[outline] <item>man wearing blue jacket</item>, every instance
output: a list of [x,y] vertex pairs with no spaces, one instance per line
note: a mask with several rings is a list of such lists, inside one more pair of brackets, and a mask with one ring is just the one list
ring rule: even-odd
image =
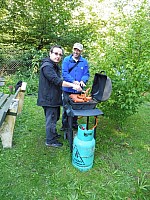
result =
[[[89,68],[88,61],[84,58],[82,57],[83,45],[79,43],[75,43],[73,46],[73,53],[70,55],[64,58],[63,62],[62,63],[62,74],[64,81],[70,82],[74,84],[83,87],[81,88],[85,87],[90,75],[89,72]],[[65,108],[66,101],[67,101],[70,94],[76,94],[80,92],[78,91],[77,91],[72,88],[63,87],[63,105]],[[67,124],[67,115],[64,108],[62,119],[62,126],[61,130],[64,130]],[[77,129],[78,127],[77,121],[77,117],[76,115],[73,119],[73,128]]]

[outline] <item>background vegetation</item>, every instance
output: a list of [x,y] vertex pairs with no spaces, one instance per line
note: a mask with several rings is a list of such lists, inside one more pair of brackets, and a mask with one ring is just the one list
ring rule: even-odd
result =
[[[72,46],[74,42],[82,42],[85,48],[83,55],[88,59],[90,66],[91,77],[87,87],[92,85],[93,78],[95,73],[104,70],[108,76],[112,79],[113,85],[113,91],[110,100],[100,105],[108,117],[115,120],[120,126],[126,118],[136,112],[139,106],[144,100],[146,92],[149,92],[150,86],[150,62],[149,58],[150,52],[150,29],[149,22],[150,12],[149,0],[129,1],[131,0],[121,1],[110,1],[106,0],[102,1],[88,1],[84,0],[74,1],[50,1],[46,0],[42,1],[36,0],[34,1],[6,0],[1,2],[0,27],[1,62],[0,66],[3,70],[7,66],[7,71],[13,65],[17,66],[17,70],[15,73],[15,81],[22,79],[28,81],[28,93],[37,93],[38,81],[38,74],[41,60],[47,53],[50,46],[57,43],[63,46],[65,50],[65,55],[71,53]],[[7,62],[9,56],[12,61]],[[11,56],[12,50],[16,53]]]

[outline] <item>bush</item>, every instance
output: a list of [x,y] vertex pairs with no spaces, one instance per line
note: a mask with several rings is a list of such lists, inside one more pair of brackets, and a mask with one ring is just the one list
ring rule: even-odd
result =
[[138,111],[139,106],[144,102],[145,96],[142,94],[149,91],[150,85],[149,81],[150,73],[149,49],[150,43],[150,29],[149,22],[147,18],[147,12],[146,8],[141,6],[134,14],[134,16],[125,16],[123,15],[117,18],[111,18],[111,21],[107,25],[107,32],[102,34],[98,39],[97,44],[92,46],[92,51],[90,55],[90,59],[92,60],[91,75],[93,77],[95,72],[99,71],[104,70],[108,76],[112,79],[113,87],[113,91],[111,97],[108,101],[103,103],[99,105],[107,116],[115,120],[120,125],[125,121],[127,117],[133,114]]

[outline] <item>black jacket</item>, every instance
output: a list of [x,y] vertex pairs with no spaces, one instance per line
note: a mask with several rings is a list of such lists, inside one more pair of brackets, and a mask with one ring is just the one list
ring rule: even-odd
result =
[[43,60],[40,70],[39,85],[37,104],[39,106],[44,106],[57,107],[61,105],[62,105],[62,85],[63,79],[61,78],[60,69],[58,65],[51,60],[50,59],[49,57],[48,57]]

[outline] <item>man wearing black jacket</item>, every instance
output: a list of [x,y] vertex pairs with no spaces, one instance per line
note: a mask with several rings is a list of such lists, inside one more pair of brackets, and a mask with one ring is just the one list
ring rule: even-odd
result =
[[62,77],[61,79],[60,69],[58,65],[58,64],[61,60],[63,56],[63,50],[61,46],[57,45],[55,45],[50,49],[49,56],[43,60],[40,70],[39,85],[37,104],[37,105],[43,107],[46,121],[46,143],[45,141],[46,146],[61,147],[63,144],[58,141],[58,139],[60,136],[57,132],[56,126],[58,119],[59,121],[60,113],[60,107],[62,104],[62,86],[66,87],[70,87],[73,88],[78,91],[81,91],[82,89],[81,87],[70,82],[63,81]]

